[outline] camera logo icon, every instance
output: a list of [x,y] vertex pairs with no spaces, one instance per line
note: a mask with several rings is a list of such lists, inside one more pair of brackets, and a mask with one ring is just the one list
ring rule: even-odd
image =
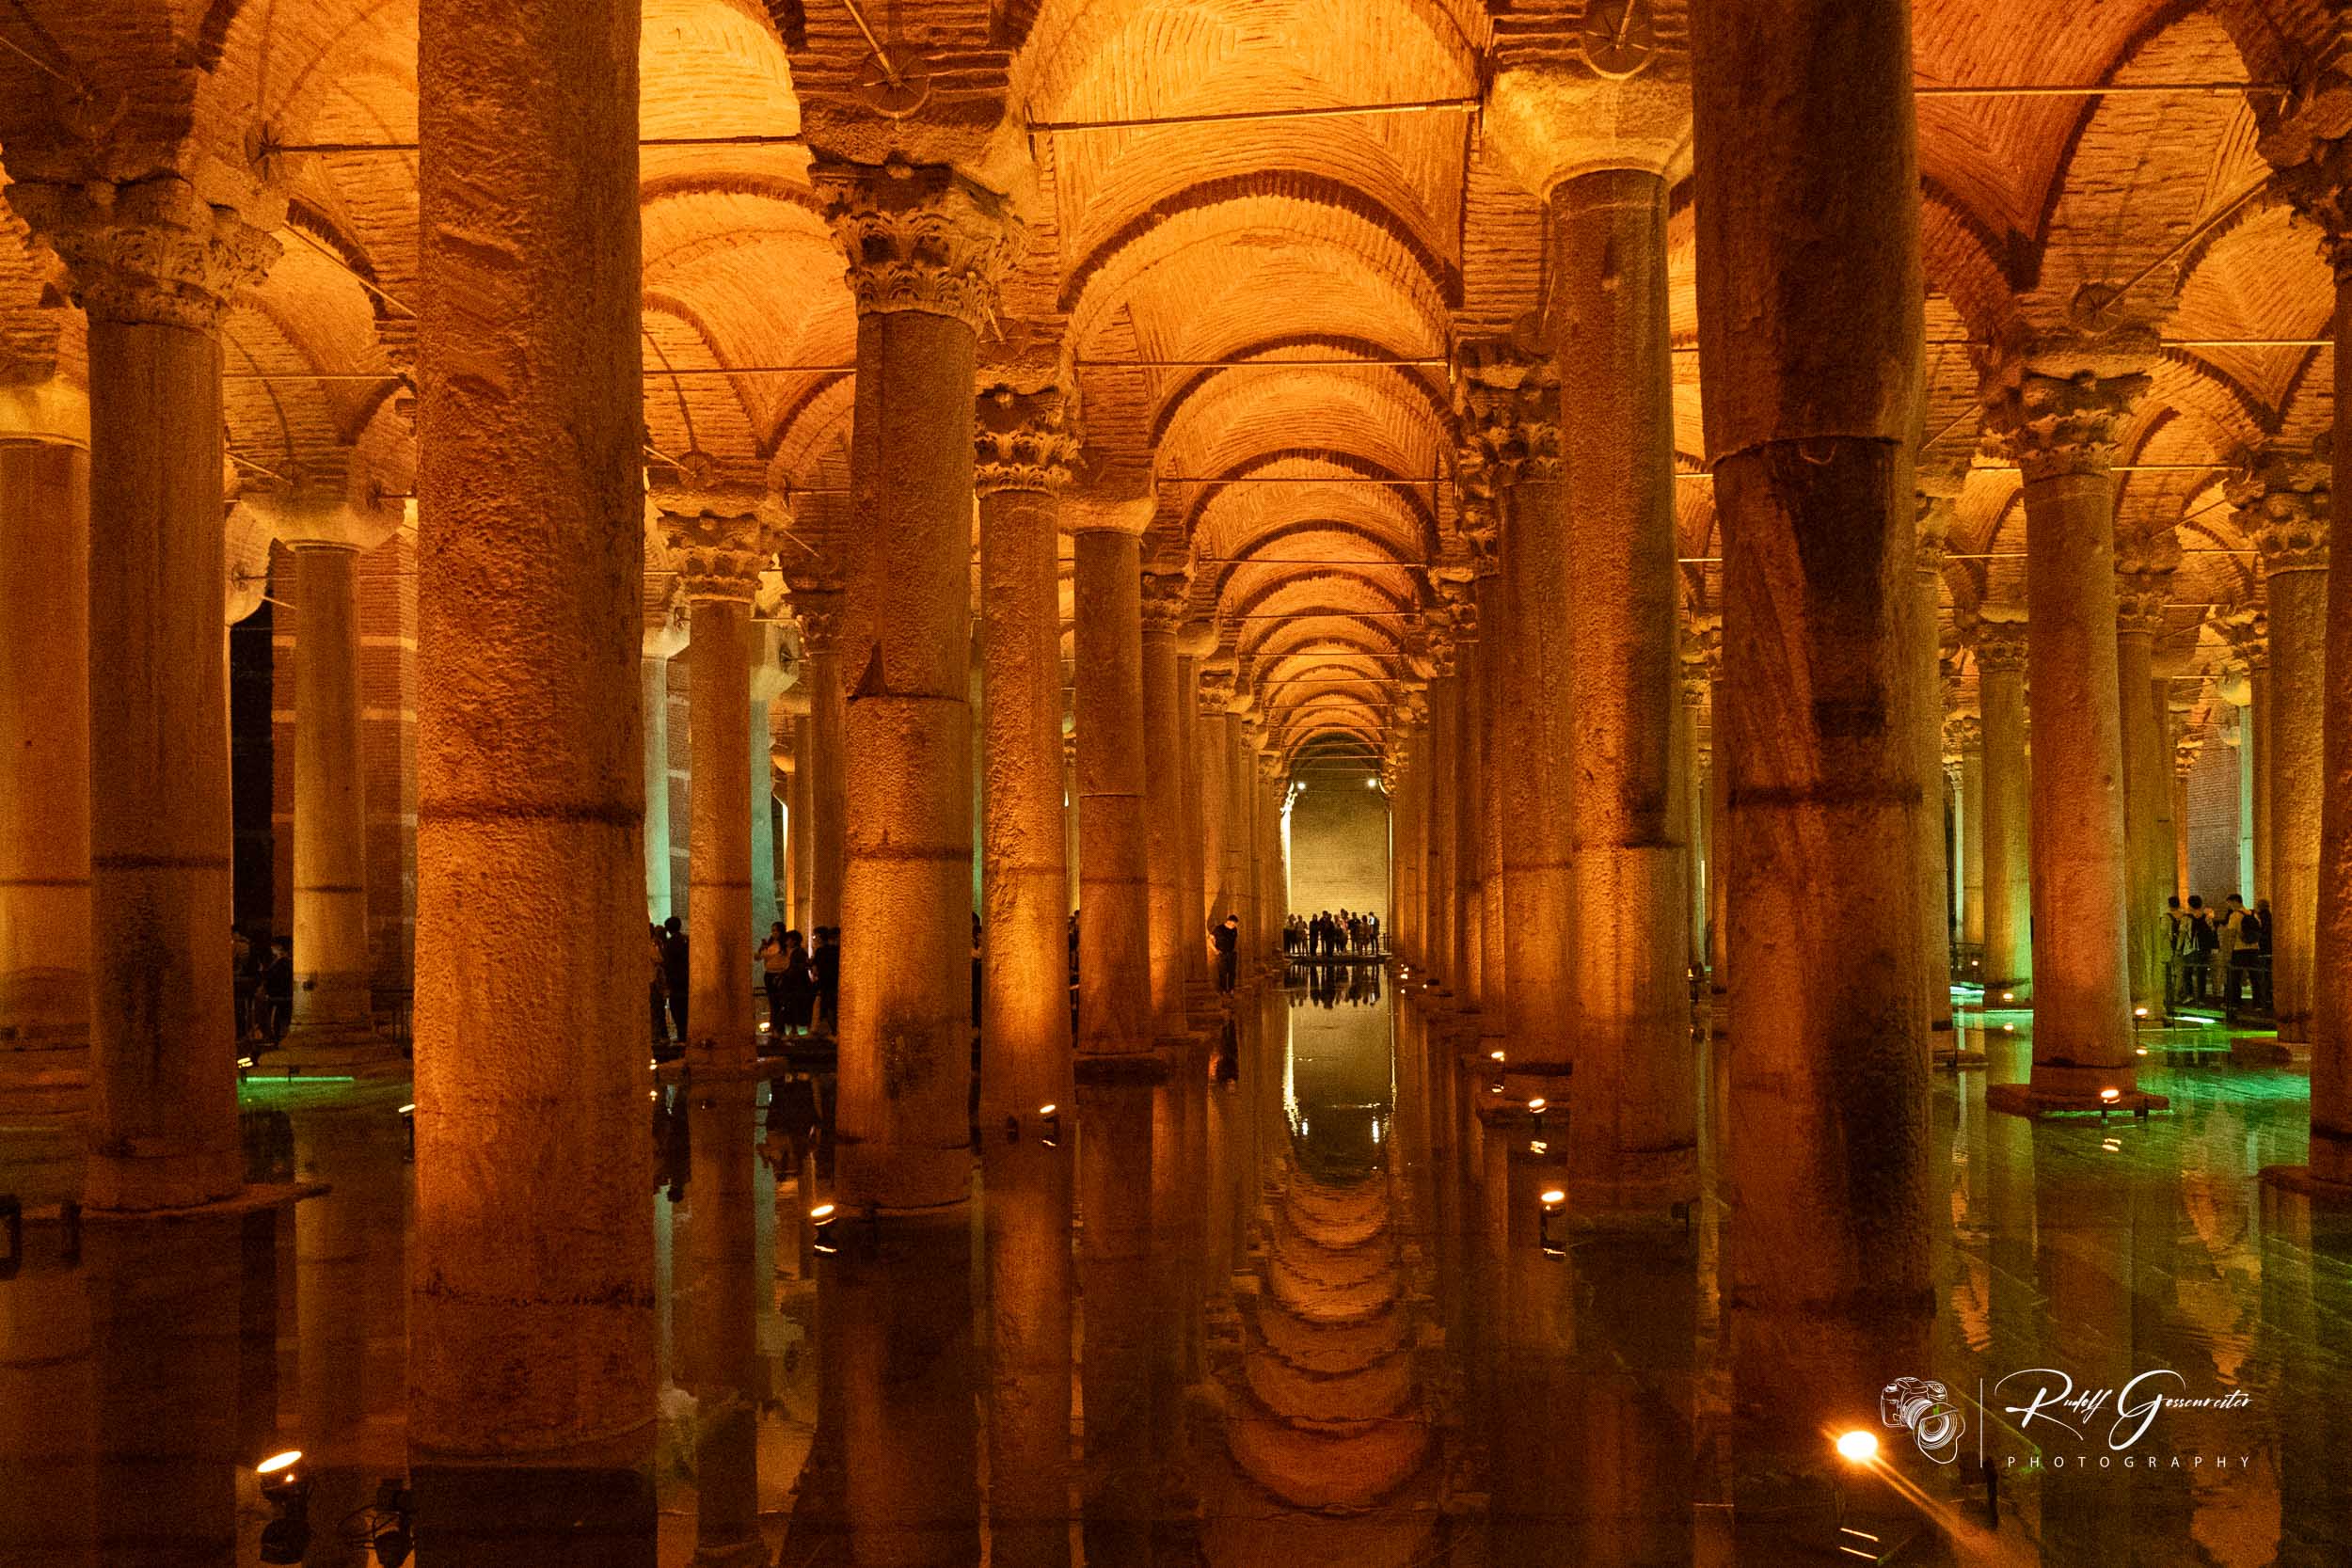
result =
[[1936,1464],[1951,1464],[1955,1458],[1966,1424],[1959,1407],[1950,1401],[1947,1386],[1935,1380],[1901,1376],[1885,1386],[1881,1396],[1882,1421],[1886,1428],[1911,1431],[1922,1454]]

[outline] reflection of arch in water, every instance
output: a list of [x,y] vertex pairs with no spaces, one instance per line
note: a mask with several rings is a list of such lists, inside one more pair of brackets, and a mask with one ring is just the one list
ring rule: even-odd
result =
[[1293,1010],[1283,1085],[1286,1135],[1279,1138],[1253,1222],[1254,1287],[1237,1292],[1238,1352],[1216,1374],[1229,1466],[1205,1465],[1203,1544],[1208,1560],[1221,1568],[1241,1564],[1404,1564],[1428,1554],[1439,1478],[1433,1390],[1421,1381],[1420,1319],[1406,1195],[1387,1160],[1395,1092],[1386,1008]]

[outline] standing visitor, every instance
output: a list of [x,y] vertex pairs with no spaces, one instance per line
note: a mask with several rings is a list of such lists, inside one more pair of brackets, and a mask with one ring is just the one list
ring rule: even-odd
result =
[[1216,958],[1217,985],[1220,992],[1230,994],[1234,989],[1237,966],[1238,919],[1230,914],[1214,928],[1213,938]]

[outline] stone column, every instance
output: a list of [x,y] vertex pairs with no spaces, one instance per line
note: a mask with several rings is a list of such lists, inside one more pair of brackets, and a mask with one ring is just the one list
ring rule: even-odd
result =
[[839,927],[846,851],[845,753],[847,747],[846,704],[840,660],[843,598],[836,585],[814,579],[794,579],[790,602],[799,630],[809,710],[806,759],[809,862],[807,875],[810,941],[816,927]]
[[1558,1071],[1572,1060],[1575,1031],[1569,953],[1576,937],[1572,871],[1578,744],[1569,675],[1571,533],[1561,484],[1559,391],[1555,370],[1518,344],[1484,341],[1467,346],[1455,370],[1456,453],[1466,483],[1489,487],[1501,497],[1503,517],[1500,584],[1511,651],[1502,672],[1501,726],[1513,739],[1494,758],[1507,832],[1502,844],[1505,1007],[1509,1057],[1515,1069]]
[[1572,174],[1549,191],[1550,263],[1546,343],[1561,366],[1559,430],[1577,549],[1566,581],[1566,676],[1575,732],[1573,868],[1568,882],[1571,911],[1591,911],[1601,928],[1570,942],[1576,1136],[1570,1140],[1568,1190],[1577,1208],[1661,1207],[1695,1193],[1695,1080],[1689,1037],[1686,829],[1672,810],[1679,649],[1667,249],[1667,182],[1656,167],[1611,167]]
[[1710,636],[1720,651],[1720,618],[1694,611],[1685,630],[1680,666],[1683,745],[1686,749],[1681,801],[1687,834],[1686,884],[1689,891],[1689,951],[1694,967],[1706,963],[1708,939],[1708,887],[1714,873],[1708,847],[1709,723],[1707,708],[1711,684],[1708,670],[1708,642]]
[[1917,603],[1911,633],[1921,698],[1915,714],[1921,776],[1926,792],[1919,818],[1919,916],[1924,993],[1933,1048],[1942,1054],[1951,1051],[1950,945],[1951,937],[1942,762],[1946,689],[1940,657],[1939,624],[1943,595],[1943,571],[1952,507],[1965,472],[1924,473],[1917,476]]
[[89,1158],[83,1200],[93,1209],[137,1210],[196,1206],[233,1195],[242,1178],[235,1108],[228,712],[220,594],[227,577],[222,514],[221,318],[232,294],[262,276],[280,247],[231,208],[211,205],[184,179],[164,174],[128,184],[11,184],[8,204],[66,262],[71,294],[87,314],[89,383],[89,952],[124,984],[94,985],[89,1001]]
[[669,772],[669,660],[686,647],[688,634],[687,609],[677,594],[675,572],[649,571],[645,574],[640,671],[640,705],[644,729],[644,783],[645,800],[644,849],[647,923],[662,924],[674,911]]
[[1078,737],[1081,871],[1079,1051],[1089,1055],[1129,1053],[1149,1050],[1153,1035],[1150,981],[1149,854],[1145,816],[1146,753],[1143,704],[1140,535],[1151,515],[1147,503],[1090,504],[1066,509],[1075,543],[1075,696]]
[[691,965],[687,1059],[697,1073],[748,1072],[757,1056],[751,974],[754,950],[767,933],[754,927],[752,813],[768,796],[767,768],[753,769],[745,740],[754,728],[750,696],[754,639],[750,617],[760,573],[771,567],[787,524],[779,508],[756,490],[695,482],[696,454],[689,454],[690,469],[675,484],[658,483],[655,493],[673,564],[678,572],[691,622],[689,646],[691,846],[688,930]]
[[[1960,755],[1954,840],[1961,852],[1961,941],[1980,952],[1986,940],[1985,781],[1983,728],[1978,714],[1960,711],[1947,720],[1947,746]],[[1980,967],[1968,979],[1981,980],[1987,973]]]
[[783,919],[775,811],[776,771],[773,705],[789,680],[785,661],[784,633],[775,617],[781,599],[755,596],[748,639],[748,725],[747,747],[751,782],[749,814],[752,913],[750,927],[754,950],[768,939],[771,927]]
[[1425,973],[1422,911],[1425,850],[1426,740],[1414,708],[1418,695],[1408,689],[1400,691],[1394,722],[1400,732],[1391,810],[1391,863],[1396,902],[1391,944],[1401,967]]
[[88,412],[82,395],[51,386],[40,407],[0,409],[37,416],[0,424],[0,645],[12,651],[8,677],[0,683],[0,1093],[15,1111],[80,1109],[87,1082],[90,1006],[89,521]]
[[1517,740],[1502,722],[1505,664],[1510,657],[1510,626],[1501,611],[1503,598],[1497,550],[1500,545],[1499,526],[1488,523],[1475,597],[1481,642],[1478,667],[1481,685],[1479,791],[1473,806],[1477,815],[1480,893],[1480,1034],[1494,1040],[1507,1034],[1507,942],[1502,860],[1505,832],[1500,779],[1505,750]]
[[[2281,1040],[2307,1038],[2312,1045],[2311,1148],[2307,1167],[2273,1167],[2265,1179],[2321,1183],[2335,1201],[2352,1196],[2352,577],[2327,573],[2326,508],[2317,502],[2317,476],[2261,475],[2286,482],[2265,483],[2261,547],[2272,628],[2276,728],[2264,728],[2265,746],[2277,742],[2272,772],[2274,1002]],[[2352,145],[2341,113],[2348,84],[2340,61],[2302,95],[2259,146],[2290,202],[2320,230],[2336,285],[2330,328],[2338,345],[2352,336]],[[2352,478],[2352,357],[2335,352],[2329,485]],[[2315,840],[2302,813],[2319,816]]]
[[1435,610],[1429,639],[1431,668],[1425,805],[1423,891],[1424,963],[1438,996],[1451,996],[1462,989],[1454,928],[1460,904],[1454,870],[1458,843],[1458,759],[1461,743],[1459,692],[1462,679],[1455,662],[1450,612]]
[[1214,981],[1204,932],[1211,911],[1208,887],[1213,814],[1203,788],[1202,766],[1206,749],[1201,745],[1200,664],[1215,649],[1213,630],[1207,622],[1191,622],[1178,631],[1177,698],[1181,807],[1179,832],[1182,856],[1177,934],[1185,986],[1196,1001],[1206,999]]
[[813,174],[845,253],[859,322],[851,477],[867,539],[849,591],[861,663],[847,708],[845,795],[859,805],[845,835],[836,1200],[852,1210],[914,1212],[963,1201],[969,1188],[971,762],[969,685],[976,333],[990,311],[995,281],[1016,247],[1019,227],[1002,198],[944,166],[893,163],[883,167],[820,162]]
[[1987,618],[1975,624],[1974,645],[1979,683],[1982,790],[1980,839],[1984,900],[1982,978],[1989,1003],[1996,1004],[2002,990],[2013,991],[2020,1001],[2029,995],[2034,974],[2030,932],[2030,768],[2026,744],[2026,626],[2022,619]]
[[1486,659],[1472,591],[1469,584],[1447,581],[1442,586],[1453,608],[1457,643],[1455,652],[1456,753],[1454,761],[1455,841],[1451,863],[1456,895],[1452,922],[1453,952],[1447,972],[1453,976],[1458,1002],[1467,1011],[1484,1008],[1484,932],[1485,904],[1482,863],[1486,718]]
[[1743,1460],[1759,1470],[1822,1467],[1832,1460],[1820,1433],[1875,1421],[1876,1384],[1862,1368],[1923,1353],[1931,1311],[1934,1186],[1929,1162],[1930,1053],[1918,949],[1918,816],[1926,805],[1915,710],[1923,698],[1910,638],[1918,602],[1911,451],[1923,329],[1909,8],[1827,0],[1720,0],[1691,11],[1698,300],[1706,422],[1723,541],[1724,686],[1716,750],[1727,784],[1735,854],[1728,866],[1731,1142],[1726,1173],[1737,1217],[1728,1233],[1725,1291],[1740,1408],[1754,1414]]
[[2253,887],[2245,891],[2250,899],[2271,897],[2273,889],[2269,782],[2270,720],[2268,621],[2266,610],[2257,605],[2213,617],[2211,624],[2231,649],[2231,661],[2246,673],[2247,685],[2240,727],[2240,739],[2248,783],[2247,821],[2242,832],[2251,844]]
[[1255,824],[1250,782],[1255,772],[1244,732],[1245,713],[1240,705],[1248,700],[1236,690],[1231,698],[1223,720],[1227,833],[1228,883],[1233,891],[1229,911],[1238,919],[1241,952],[1236,973],[1247,974],[1248,947],[1256,918],[1255,851]]
[[2117,662],[2113,454],[2116,431],[2149,384],[2138,366],[2151,335],[2125,335],[2092,347],[2056,340],[1993,368],[1986,382],[1987,423],[1998,445],[2022,467],[2027,534],[2029,705],[2036,756],[2031,791],[2033,958],[2036,1013],[2031,1083],[1991,1086],[1988,1106],[2024,1113],[2067,1108],[2098,1109],[2107,1089],[2130,1108],[2158,1102],[2136,1094],[2126,929],[2128,896],[2122,767],[2122,696]]
[[1076,755],[1077,748],[1074,729],[1065,728],[1061,736],[1064,852],[1067,873],[1067,910],[1074,916],[1081,909],[1079,794]]
[[361,749],[358,557],[389,538],[400,516],[329,501],[323,504],[269,499],[253,503],[294,555],[293,598],[302,621],[295,664],[292,915],[294,988],[287,1060],[296,1070],[367,1069],[398,1059],[397,1048],[376,1037],[373,1027],[367,920],[366,823]]
[[[422,0],[419,20],[420,142],[418,863],[414,1232],[409,1254],[407,1439],[418,1527],[446,1561],[639,1561],[653,1552],[656,1324],[647,1072],[642,731],[636,706],[644,569],[638,218],[637,8],[633,0],[543,0],[489,8],[456,0]],[[564,1173],[562,1240],[518,1228],[516,1216],[544,1211],[548,1172]]]
[[1711,765],[1708,792],[1709,863],[1708,890],[1709,931],[1708,963],[1712,1011],[1711,1033],[1719,1036],[1727,1032],[1728,919],[1725,899],[1729,884],[1732,848],[1728,761],[1724,744],[1726,689],[1723,674],[1720,619],[1718,615],[1714,648],[1708,657]]
[[1214,623],[1200,622],[1188,626],[1183,635],[1197,650],[1197,697],[1193,741],[1193,763],[1200,818],[1201,908],[1194,935],[1197,943],[1204,940],[1203,928],[1220,923],[1230,906],[1232,892],[1228,879],[1225,768],[1223,754],[1223,715],[1232,691],[1232,673],[1215,668]]
[[1062,753],[1057,514],[1079,443],[1058,388],[1022,392],[1000,383],[984,388],[977,403],[976,485],[979,503],[983,705],[983,924],[980,1125],[991,1129],[1047,1103],[1073,1104]]
[[2196,737],[2185,737],[2176,742],[2173,750],[2171,774],[2172,825],[2171,864],[2169,869],[2172,879],[2171,895],[2185,900],[2192,891],[2189,867],[2188,782],[2201,748],[2201,740]]
[[2166,927],[2162,918],[2171,868],[2171,835],[2164,830],[2170,797],[2169,749],[2164,735],[2167,717],[2153,673],[2156,641],[2164,629],[2171,572],[2134,563],[2117,575],[2119,696],[2121,705],[2127,869],[2126,938],[2131,1002],[2152,1018],[2162,1018],[2165,1002]]
[[1151,572],[1141,581],[1141,677],[1143,735],[1143,797],[1147,884],[1147,945],[1152,1029],[1160,1037],[1181,1036],[1184,1029],[1184,939],[1192,919],[1183,904],[1184,748],[1183,742],[1183,714],[1189,701],[1179,686],[1177,633],[1184,614],[1186,579],[1181,573]]
[[[797,685],[788,697],[797,705],[792,721],[793,773],[789,789],[787,829],[790,846],[791,911],[786,918],[808,939],[813,936],[812,877],[814,858],[813,811],[813,709],[806,689]],[[804,680],[808,665],[804,651],[801,667]]]
[[2327,772],[2324,757],[2328,637],[2328,552],[2329,488],[2324,467],[2274,452],[2264,456],[2251,476],[2230,488],[2241,526],[2256,545],[2263,575],[2268,633],[2267,716],[2262,741],[2268,776],[2273,1008],[2281,1043],[2311,1042],[2316,988],[2313,933],[2319,896],[2322,809]]

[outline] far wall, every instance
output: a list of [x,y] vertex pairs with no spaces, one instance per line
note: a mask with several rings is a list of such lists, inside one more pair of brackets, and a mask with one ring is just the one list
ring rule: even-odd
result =
[[1289,911],[1310,918],[1325,909],[1375,913],[1388,928],[1390,816],[1386,795],[1359,779],[1317,774],[1295,799],[1290,812]]

